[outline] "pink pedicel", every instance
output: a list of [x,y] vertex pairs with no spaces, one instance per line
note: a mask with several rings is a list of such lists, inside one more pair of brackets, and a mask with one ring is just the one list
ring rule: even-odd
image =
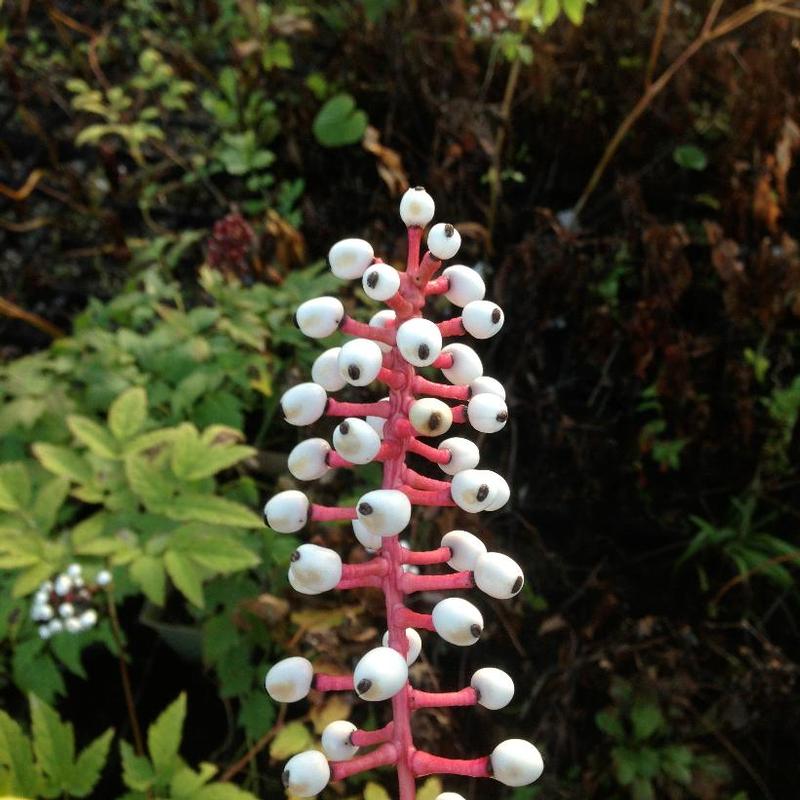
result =
[[[313,504],[298,490],[281,492],[265,505],[265,521],[278,532],[299,533],[304,523],[352,521],[360,540],[374,557],[363,563],[341,564],[330,550],[320,563],[334,562],[336,589],[376,588],[384,593],[389,647],[374,646],[355,670],[361,677],[315,674],[309,661],[296,657],[279,662],[267,673],[267,688],[275,700],[300,699],[312,688],[322,692],[351,691],[366,700],[391,699],[391,722],[374,731],[359,730],[343,720],[330,724],[350,737],[322,740],[330,766],[318,755],[299,754],[288,763],[282,777],[289,793],[304,798],[320,791],[327,783],[388,765],[396,771],[399,800],[415,800],[417,778],[434,774],[496,779],[511,786],[534,782],[541,772],[541,758],[534,746],[520,739],[505,740],[491,755],[472,759],[450,759],[417,750],[412,737],[412,715],[416,709],[481,705],[500,709],[513,697],[513,681],[500,670],[489,668],[476,671],[472,685],[456,691],[426,692],[411,687],[405,665],[419,655],[420,637],[408,629],[430,632],[457,646],[476,643],[483,629],[482,615],[470,602],[454,597],[477,586],[493,597],[512,597],[522,586],[521,570],[509,559],[496,560],[466,531],[450,531],[445,546],[418,552],[400,544],[411,506],[458,507],[467,511],[498,510],[508,499],[508,485],[489,470],[474,470],[457,481],[437,469],[435,476],[422,474],[406,465],[407,454],[414,454],[434,465],[448,465],[452,453],[425,441],[409,421],[409,408],[423,396],[449,401],[454,426],[470,422],[465,403],[471,399],[470,386],[432,381],[417,374],[417,368],[404,358],[396,344],[400,325],[421,315],[427,298],[449,293],[468,302],[483,299],[483,282],[477,277],[454,289],[447,275],[436,277],[444,262],[454,257],[461,239],[453,226],[438,224],[429,229],[428,252],[420,253],[424,230],[433,217],[434,200],[419,186],[405,193],[399,210],[408,230],[408,256],[398,291],[384,303],[396,316],[384,329],[345,316],[339,324],[340,332],[383,345],[383,356],[376,380],[389,398],[376,402],[343,402],[323,395],[317,400],[327,416],[369,418],[372,460],[382,463],[381,491],[369,492],[351,508]],[[339,276],[358,280],[371,265],[383,262],[362,239],[346,239],[334,245],[329,255],[332,271]],[[454,354],[441,352],[442,343],[421,323],[419,343],[403,353],[428,368],[448,370],[454,365]],[[358,454],[341,454],[330,448],[315,461],[290,468],[297,479],[319,476],[329,468],[357,469]],[[422,592],[446,592],[430,614],[408,608],[409,596]],[[460,315],[437,324],[442,337],[465,336]],[[454,571],[437,574],[414,574],[409,565],[444,565],[450,561]],[[342,371],[342,380],[360,385],[349,361]],[[364,678],[367,662],[381,666]],[[508,579],[503,573],[506,563],[511,563]],[[308,450],[316,456],[318,443]],[[425,594],[418,601],[431,604]],[[365,754],[358,748],[375,747]]]

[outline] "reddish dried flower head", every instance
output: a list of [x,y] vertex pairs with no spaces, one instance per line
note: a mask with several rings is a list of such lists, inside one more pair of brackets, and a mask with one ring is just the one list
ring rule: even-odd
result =
[[256,240],[255,234],[252,228],[242,215],[237,211],[233,211],[215,223],[210,236],[207,241],[207,260],[211,266],[224,272],[239,274],[247,269],[250,256]]

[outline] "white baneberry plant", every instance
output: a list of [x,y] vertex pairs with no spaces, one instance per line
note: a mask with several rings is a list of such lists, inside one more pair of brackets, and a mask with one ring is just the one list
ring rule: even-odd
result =
[[[311,691],[350,691],[368,702],[392,701],[392,721],[378,730],[361,730],[345,719],[331,723],[322,734],[322,750],[301,753],[288,760],[282,779],[291,796],[314,797],[330,782],[390,764],[397,770],[400,800],[414,800],[416,779],[433,773],[493,778],[513,788],[533,783],[543,771],[543,761],[535,746],[519,738],[502,741],[489,756],[465,760],[445,758],[415,749],[410,721],[416,708],[476,705],[499,710],[512,700],[514,681],[503,671],[490,666],[475,671],[469,686],[454,692],[424,692],[409,685],[409,669],[421,652],[422,640],[417,630],[432,631],[451,644],[466,646],[477,643],[485,626],[479,608],[461,597],[445,597],[428,614],[409,610],[405,599],[416,592],[479,589],[494,598],[509,599],[521,590],[524,578],[520,567],[505,554],[489,552],[477,536],[463,530],[448,531],[435,551],[412,551],[401,540],[415,506],[456,506],[471,513],[499,509],[509,500],[509,485],[496,473],[479,467],[479,448],[469,439],[450,435],[434,446],[423,440],[448,434],[454,424],[467,424],[484,434],[501,430],[509,418],[502,385],[484,375],[480,358],[467,344],[444,344],[444,339],[468,334],[483,340],[499,332],[505,317],[497,304],[484,300],[485,284],[474,270],[458,264],[437,272],[459,252],[460,235],[452,224],[436,223],[427,232],[427,252],[420,258],[422,234],[434,215],[434,200],[421,186],[404,193],[399,212],[408,229],[407,269],[402,273],[375,257],[371,244],[358,238],[339,241],[329,252],[330,268],[340,279],[361,279],[366,295],[387,305],[366,324],[349,317],[337,297],[320,297],[300,305],[295,321],[304,334],[319,339],[340,331],[353,336],[344,346],[323,351],[312,368],[313,381],[290,388],[280,401],[288,422],[305,427],[325,415],[342,418],[329,442],[319,437],[300,442],[289,455],[289,470],[301,481],[319,479],[329,470],[379,461],[383,467],[382,486],[363,495],[352,508],[316,505],[300,490],[283,491],[271,498],[264,507],[265,523],[278,532],[295,533],[311,521],[351,520],[355,537],[373,557],[362,564],[344,564],[336,551],[305,543],[293,553],[288,575],[291,586],[302,594],[370,587],[384,592],[388,632],[358,662],[351,677],[316,674],[310,661],[296,656],[274,664],[265,677],[266,690],[278,702],[299,701]],[[388,397],[369,403],[341,402],[328,395],[349,385],[366,386],[375,381],[388,387]],[[428,296],[443,295],[462,310],[460,315],[437,324],[421,316]],[[412,470],[405,461],[412,452],[439,466],[446,479],[431,477]],[[421,576],[417,565],[448,564],[454,572]],[[419,366],[440,369],[447,382],[434,382],[416,373]],[[459,795],[447,792],[437,800],[458,800]]]

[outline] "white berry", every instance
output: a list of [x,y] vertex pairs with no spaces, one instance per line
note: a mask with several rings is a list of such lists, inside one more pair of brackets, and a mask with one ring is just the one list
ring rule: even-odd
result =
[[[393,330],[396,322],[396,312],[390,309],[384,309],[371,316],[369,323],[370,326],[387,330]],[[391,345],[383,342],[377,342],[382,352],[387,353],[392,350]]]
[[488,470],[466,469],[454,475],[451,484],[451,495],[456,504],[462,509],[471,513],[487,510],[494,499],[494,494],[498,485],[495,480],[496,474]]
[[299,480],[308,481],[318,479],[328,472],[330,468],[327,462],[327,458],[332,446],[323,438],[311,438],[296,445],[289,454],[288,461],[288,468],[291,474]]
[[452,530],[444,535],[441,540],[441,546],[451,548],[451,558],[447,563],[453,569],[459,571],[473,571],[479,557],[487,552],[487,548],[479,538],[471,533],[461,530]]
[[381,549],[383,544],[382,537],[370,532],[358,518],[352,521],[352,527],[355,537],[364,548],[369,552],[376,552]]
[[274,495],[265,505],[263,513],[266,524],[275,531],[282,533],[294,533],[302,529],[307,523],[310,504],[306,495],[298,490],[287,490]]
[[433,624],[436,631],[445,641],[458,646],[467,646],[475,644],[480,637],[483,630],[483,618],[479,610],[471,603],[461,598],[449,597],[437,603],[432,612]]
[[80,578],[82,573],[82,569],[80,564],[76,563],[72,563],[67,568],[66,572],[72,579]]
[[450,452],[450,460],[445,464],[439,464],[440,468],[447,474],[454,475],[463,470],[477,467],[480,457],[480,451],[476,444],[470,440],[460,437],[452,437],[442,441],[438,446],[438,449]]
[[486,508],[487,511],[496,511],[503,507],[508,501],[510,497],[510,487],[503,477],[493,472],[494,476],[494,490],[493,499]]
[[326,350],[316,358],[312,366],[311,375],[313,382],[320,385],[327,392],[333,392],[341,390],[346,385],[346,381],[341,376],[338,365],[338,358],[342,347],[335,347]]
[[73,616],[65,620],[64,625],[65,629],[70,633],[74,634],[80,632],[82,628],[80,620]]
[[453,792],[443,792],[436,796],[435,800],[466,800],[463,796],[457,793]]
[[436,398],[423,398],[414,402],[409,409],[409,421],[417,432],[426,436],[437,436],[446,433],[451,427],[453,420],[452,409],[444,402]]
[[417,367],[430,365],[440,355],[442,348],[442,336],[438,326],[429,320],[420,317],[408,320],[400,325],[397,330],[396,337],[397,346],[401,354],[406,361]]
[[460,343],[452,343],[447,345],[442,349],[442,353],[450,353],[454,359],[451,367],[442,368],[442,373],[449,382],[455,385],[468,385],[483,375],[483,367],[480,357],[470,346]]
[[112,581],[112,575],[110,571],[106,570],[102,570],[97,573],[95,580],[96,585],[103,587],[109,585]]
[[53,635],[62,632],[64,628],[63,623],[58,619],[52,619],[48,624],[48,629],[51,635]]
[[65,574],[61,574],[57,576],[54,585],[55,593],[60,596],[64,596],[71,590],[73,583],[70,577]]
[[400,273],[391,265],[383,263],[377,263],[369,267],[365,272],[362,278],[362,286],[367,296],[374,300],[381,301],[387,301],[396,294],[400,287]]
[[471,302],[483,299],[486,289],[483,279],[475,270],[463,265],[453,265],[443,270],[443,276],[448,279],[448,290],[445,294],[446,298],[455,305],[462,307]]
[[59,616],[64,619],[74,616],[74,607],[72,603],[66,602],[61,604],[58,609]]
[[328,259],[332,273],[341,279],[353,279],[361,277],[374,258],[374,251],[371,245],[363,239],[353,238],[348,238],[335,243],[329,250]]
[[405,659],[395,650],[389,647],[377,647],[365,654],[359,661],[354,670],[353,677],[355,691],[362,699],[370,701],[381,701],[389,699],[402,689],[408,678],[408,666]]
[[519,593],[524,583],[524,577],[520,566],[511,558],[501,553],[493,552],[488,552],[479,557],[474,567],[474,577],[476,585],[480,590],[497,599],[508,599]]
[[[422,645],[422,640],[420,635],[415,628],[406,628],[406,633],[408,644],[408,650],[406,660],[409,666],[415,662],[421,653]],[[387,630],[382,638],[382,644],[385,648],[389,646],[389,633]]]
[[308,695],[313,679],[313,667],[307,659],[300,657],[289,657],[278,662],[271,667],[265,677],[265,689],[275,702],[287,703],[299,701]]
[[406,226],[410,227],[414,226],[425,227],[434,216],[435,208],[434,200],[423,187],[417,186],[407,190],[401,199],[400,206],[400,216]]
[[467,406],[467,417],[473,428],[484,433],[494,433],[505,427],[508,419],[508,411],[505,401],[500,397],[491,393],[481,393],[472,397]]
[[347,720],[338,720],[328,724],[323,731],[321,737],[321,745],[326,756],[332,761],[345,761],[354,757],[360,748],[352,744],[350,736],[358,728]]
[[338,364],[340,375],[347,383],[357,386],[365,386],[375,380],[382,366],[383,356],[381,349],[375,342],[367,339],[357,338],[348,342],[342,347],[338,357]]
[[521,739],[510,739],[500,743],[491,754],[490,759],[494,778],[505,785],[512,787],[521,787],[532,783],[538,779],[543,772],[544,766],[541,754],[533,744]]
[[411,514],[411,504],[407,496],[402,491],[391,489],[380,489],[368,492],[361,497],[356,506],[358,519],[369,533],[383,537],[396,535],[409,525]]
[[506,391],[502,384],[494,378],[487,376],[481,376],[469,383],[471,396],[475,396],[479,394],[488,393],[496,395],[505,401],[506,397]]
[[295,317],[297,325],[304,334],[312,338],[323,338],[331,335],[337,330],[344,316],[344,307],[339,299],[331,296],[325,296],[306,301],[298,307]]
[[291,556],[291,562],[288,575],[290,583],[299,593],[313,595],[328,591],[336,587],[342,577],[342,563],[341,558],[334,550],[313,544],[303,544],[298,547]]
[[98,617],[96,609],[87,609],[80,615],[79,620],[81,625],[84,630],[88,629],[94,626],[97,622]]
[[312,424],[322,417],[327,404],[327,394],[323,388],[316,383],[306,382],[297,385],[289,389],[282,395],[280,403],[285,418],[288,423],[297,426],[304,426]]
[[515,689],[513,681],[507,673],[497,668],[487,667],[478,670],[474,673],[470,682],[471,687],[475,689],[478,694],[478,703],[489,710],[500,710],[509,704],[513,698]]
[[361,465],[369,463],[374,459],[381,447],[381,439],[377,432],[366,421],[359,418],[346,418],[335,428],[333,436],[333,444],[337,453],[350,462]]
[[321,792],[327,785],[330,780],[330,767],[324,754],[315,750],[300,753],[294,756],[286,763],[282,776],[283,785],[288,791],[290,795],[301,798],[313,797]]
[[461,241],[460,235],[453,225],[448,223],[438,223],[429,230],[427,238],[427,246],[433,256],[440,260],[446,260],[451,258],[456,255],[460,247]]
[[504,315],[502,309],[493,302],[482,300],[467,303],[462,312],[462,322],[466,332],[479,339],[486,339],[495,335],[502,327],[504,323]]

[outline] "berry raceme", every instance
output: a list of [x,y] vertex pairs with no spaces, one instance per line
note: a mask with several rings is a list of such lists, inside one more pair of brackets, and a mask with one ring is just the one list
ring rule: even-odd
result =
[[96,594],[112,584],[112,575],[108,570],[102,569],[96,572],[92,578],[85,578],[82,564],[72,563],[52,580],[45,580],[35,592],[30,611],[30,619],[37,624],[39,637],[45,640],[63,632],[75,634],[91,629],[98,623],[99,615],[94,605]]
[[[457,255],[462,238],[451,223],[432,223],[436,204],[422,187],[412,187],[401,197],[400,214],[408,229],[409,250],[405,274],[376,256],[371,244],[359,238],[343,239],[332,246],[327,257],[333,274],[345,280],[360,280],[365,295],[388,306],[364,322],[348,316],[340,299],[326,296],[302,303],[294,319],[304,335],[321,340],[337,332],[348,337],[342,345],[326,349],[314,360],[310,382],[298,384],[282,394],[281,407],[288,423],[301,427],[314,424],[323,416],[338,417],[328,439],[315,437],[299,442],[288,456],[288,470],[298,482],[321,479],[332,469],[355,469],[372,462],[382,463],[383,483],[346,506],[320,506],[296,488],[279,492],[264,504],[265,523],[278,532],[291,533],[325,522],[348,523],[367,557],[347,565],[335,551],[312,543],[302,544],[295,549],[288,568],[289,584],[301,594],[365,588],[384,591],[388,629],[380,642],[358,660],[351,676],[314,674],[312,663],[298,656],[275,663],[265,677],[265,689],[276,702],[302,701],[311,691],[350,691],[363,701],[392,703],[392,721],[382,729],[365,732],[346,719],[329,723],[322,733],[322,750],[296,754],[286,765],[282,778],[290,796],[309,797],[321,792],[329,782],[393,763],[397,769],[400,800],[414,800],[416,778],[435,772],[490,777],[514,787],[531,783],[542,771],[541,757],[533,745],[515,738],[499,744],[491,755],[469,761],[455,761],[415,750],[411,733],[411,715],[417,708],[468,704],[497,710],[511,703],[515,687],[509,674],[490,666],[475,671],[468,687],[452,692],[422,692],[409,686],[409,667],[419,658],[423,643],[418,628],[434,632],[452,646],[476,645],[485,627],[481,610],[464,598],[444,596],[426,614],[409,609],[404,598],[413,594],[424,603],[429,592],[476,588],[495,599],[510,599],[520,592],[525,581],[520,566],[503,553],[489,552],[478,536],[463,530],[448,531],[437,550],[414,551],[406,540],[414,506],[455,506],[468,513],[500,510],[510,499],[510,487],[500,475],[479,467],[480,448],[460,434],[431,442],[454,428],[489,433],[500,432],[508,420],[505,390],[497,380],[484,375],[480,355],[467,343],[447,339],[468,335],[482,341],[500,332],[505,318],[500,307],[485,298],[486,287],[480,274],[466,265],[443,263]],[[67,573],[35,607],[39,624],[66,630],[81,620],[68,593],[80,576]],[[459,309],[456,315],[437,324],[421,315],[427,297],[439,294]],[[328,394],[375,383],[386,385],[389,395],[377,401],[332,398]],[[407,454],[439,466],[438,478],[406,465]],[[446,565],[454,571],[430,575],[423,565]],[[459,794],[445,791],[436,800],[464,800]],[[378,745],[363,755],[359,748]]]

